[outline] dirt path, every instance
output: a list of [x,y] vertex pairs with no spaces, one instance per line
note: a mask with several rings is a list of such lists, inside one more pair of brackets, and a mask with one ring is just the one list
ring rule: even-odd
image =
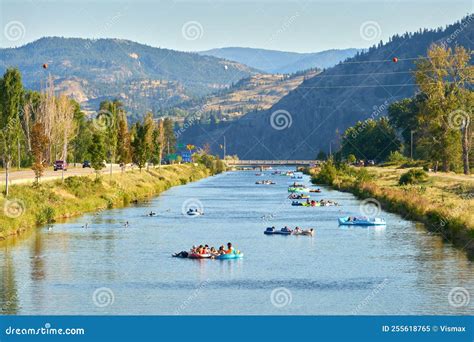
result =
[[[435,173],[433,172],[428,172],[428,175],[431,177],[442,179],[459,181],[466,182],[474,182],[474,175],[469,175],[459,174],[440,172]],[[391,172],[395,173],[400,174],[404,173],[408,171],[408,169],[400,169],[388,167],[372,167],[367,169],[371,170],[370,169],[374,170],[378,173],[384,173]]]

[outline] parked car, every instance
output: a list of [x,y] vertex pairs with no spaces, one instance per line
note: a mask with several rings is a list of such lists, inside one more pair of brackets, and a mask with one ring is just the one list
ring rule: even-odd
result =
[[376,164],[374,160],[368,160],[365,162],[365,166],[374,166]]
[[54,171],[62,170],[67,171],[67,168],[68,166],[66,162],[62,160],[56,160],[53,165]]
[[89,160],[88,162],[87,160],[83,162],[82,167],[85,168],[91,168],[91,164]]

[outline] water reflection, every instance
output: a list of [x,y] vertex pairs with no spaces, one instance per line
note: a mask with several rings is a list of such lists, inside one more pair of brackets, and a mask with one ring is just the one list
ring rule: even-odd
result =
[[0,291],[0,300],[1,310],[2,314],[17,314],[19,310],[19,297],[15,275],[15,271],[13,263],[12,256],[7,250],[4,254],[3,262],[1,269],[1,275],[2,279]]

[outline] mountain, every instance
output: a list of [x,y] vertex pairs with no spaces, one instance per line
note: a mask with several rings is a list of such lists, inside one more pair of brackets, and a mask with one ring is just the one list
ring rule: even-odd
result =
[[229,88],[207,96],[197,99],[183,102],[174,108],[181,110],[176,112],[182,115],[192,116],[199,112],[201,121],[209,120],[211,114],[215,115],[218,120],[228,121],[237,119],[246,114],[253,111],[260,111],[268,109],[291,91],[301,84],[306,79],[315,75],[320,71],[314,70],[307,70],[307,71],[295,74],[288,75],[274,74],[257,74],[240,80]]
[[[257,71],[239,63],[228,61],[214,57],[153,47],[126,40],[116,39],[100,39],[96,40],[72,38],[47,37],[20,47],[0,49],[0,73],[10,66],[17,66],[22,73],[25,86],[31,89],[39,89],[49,73],[54,78],[56,87],[77,99],[85,108],[97,109],[100,101],[107,98],[120,98],[125,104],[127,108],[141,115],[146,111],[169,106],[196,96],[201,96],[227,87],[241,79],[256,73]],[[47,69],[41,68],[44,63],[48,65]]]
[[313,53],[300,53],[261,49],[236,47],[228,47],[199,52],[199,54],[212,56],[238,62],[269,73],[293,73],[312,68],[324,69],[331,67],[344,60],[353,56],[362,50],[353,48],[338,50],[330,50]]
[[[474,50],[474,15],[470,15],[459,22],[446,27],[432,30],[425,29],[417,32],[393,36],[387,43],[376,46],[305,81],[265,112],[252,112],[235,121],[220,123],[214,127],[207,125],[195,125],[187,129],[181,137],[182,141],[200,146],[209,143],[215,152],[221,152],[219,145],[226,136],[227,154],[238,154],[241,159],[313,159],[320,150],[328,152],[331,147],[333,152],[339,144],[338,136],[347,128],[354,125],[357,121],[371,118],[375,119],[385,115],[389,104],[400,99],[413,96],[416,90],[412,74],[416,59],[425,54],[432,43],[441,43],[452,47],[458,44]],[[394,57],[398,57],[398,62],[392,62]]]

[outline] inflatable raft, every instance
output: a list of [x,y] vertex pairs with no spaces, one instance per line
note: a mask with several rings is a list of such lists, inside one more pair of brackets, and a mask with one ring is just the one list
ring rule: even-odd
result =
[[338,219],[340,225],[352,225],[369,226],[386,225],[386,221],[382,218],[377,218],[357,217],[342,217]]
[[243,258],[244,254],[240,252],[236,252],[228,254],[223,254],[216,257],[216,259],[222,260],[237,259]]
[[269,235],[291,235],[292,231],[289,229],[283,228],[279,230],[274,229],[276,228],[268,227],[264,232],[264,234]]
[[198,211],[188,211],[187,214],[189,216],[197,216],[202,215],[202,213]]
[[189,253],[188,258],[195,259],[202,259],[211,258],[211,254],[204,254],[192,253],[194,254],[190,254]]

